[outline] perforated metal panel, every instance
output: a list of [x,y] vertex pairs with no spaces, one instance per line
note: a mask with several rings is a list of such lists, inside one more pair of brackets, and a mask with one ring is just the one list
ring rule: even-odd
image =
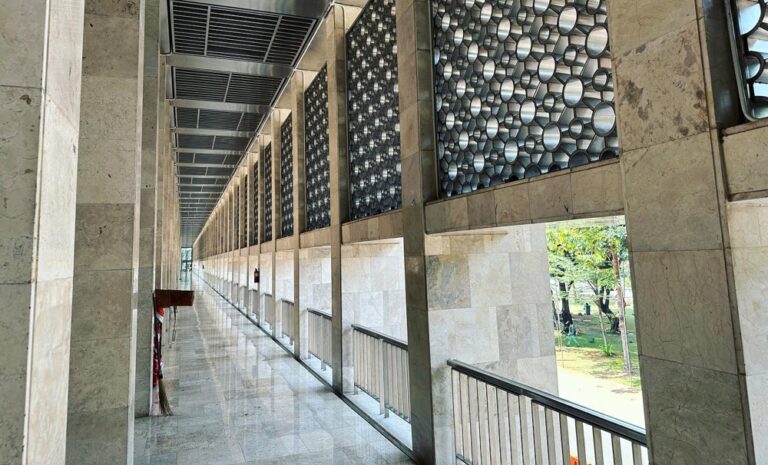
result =
[[306,213],[307,231],[330,226],[330,179],[328,125],[328,101],[327,68],[324,66],[307,89],[304,96],[305,110],[305,179]]
[[351,216],[355,219],[369,216],[400,208],[401,196],[400,133],[397,74],[397,60],[394,0],[371,0],[361,13],[357,21],[347,34],[347,62]]
[[235,186],[234,190],[233,209],[232,213],[233,227],[233,239],[232,248],[233,250],[237,248],[237,242],[239,241],[240,221],[240,186]]
[[248,194],[247,196],[248,188],[248,175],[244,174],[240,189],[241,191],[239,196],[240,204],[239,214],[241,219],[242,229],[240,232],[240,246],[245,248],[248,244],[248,223],[247,214]]
[[768,67],[765,62],[768,58],[768,3],[764,0],[727,0],[732,2],[731,7],[734,12],[733,17],[736,23],[734,28],[737,38],[738,60],[740,64],[739,74],[742,81],[743,106],[747,116],[754,119],[768,118]]
[[258,162],[254,164],[253,173],[254,173],[252,190],[253,188],[253,195],[252,197],[254,225],[251,243],[251,245],[255,245],[259,243],[259,230],[258,226],[259,222],[259,164]]
[[281,175],[280,184],[281,218],[281,238],[293,235],[293,171],[292,115],[282,124],[280,134],[281,139],[280,170]]
[[264,178],[265,191],[264,194],[264,205],[265,211],[264,232],[263,236],[265,241],[271,241],[272,239],[273,226],[272,209],[272,156],[272,145],[270,144],[265,147],[263,154]]
[[437,149],[441,194],[449,196],[617,156],[619,149],[615,126],[613,79],[609,47],[605,0],[524,0],[520,1],[488,0],[481,2],[457,0],[433,0],[433,21],[437,124]]

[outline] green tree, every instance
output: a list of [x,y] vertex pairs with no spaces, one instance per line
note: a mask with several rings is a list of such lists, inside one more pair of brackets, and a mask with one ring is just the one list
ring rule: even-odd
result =
[[606,314],[613,320],[613,315],[608,305],[608,295],[611,289],[615,291],[618,309],[617,324],[621,339],[625,373],[630,374],[632,370],[626,324],[626,307],[621,276],[622,263],[626,261],[628,256],[626,230],[622,224],[609,226],[593,226],[575,227],[561,226],[550,228],[547,233],[550,275],[560,283],[568,283],[566,291],[576,282],[585,283],[592,289],[597,307],[604,347],[608,346],[604,321]]

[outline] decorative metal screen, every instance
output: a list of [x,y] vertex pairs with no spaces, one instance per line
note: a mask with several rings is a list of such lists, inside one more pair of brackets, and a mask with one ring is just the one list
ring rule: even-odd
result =
[[305,92],[305,165],[306,211],[307,231],[330,226],[330,180],[329,157],[327,72],[327,68],[323,67]]
[[251,245],[255,245],[259,243],[259,196],[259,164],[258,162],[254,164],[253,171],[254,176],[253,181],[253,194],[252,198],[253,202],[253,225],[254,225]]
[[272,240],[273,225],[272,214],[272,146],[271,143],[264,149],[263,157],[264,175],[264,182],[265,188],[264,197],[265,201],[264,224],[264,241],[268,242]]
[[613,80],[609,48],[605,0],[432,0],[437,124],[437,150],[441,195],[450,196],[616,156],[619,152],[615,123]]
[[243,181],[241,185],[241,191],[240,195],[241,201],[240,210],[240,214],[242,226],[241,233],[240,247],[248,247],[248,220],[247,216],[248,210],[247,211],[248,197],[248,178],[247,174],[243,176]]
[[238,249],[239,234],[240,220],[240,197],[239,186],[235,186],[234,192],[234,196],[232,208],[232,216],[233,230],[231,236],[231,245],[230,249],[234,250]]
[[744,111],[750,119],[768,118],[768,69],[765,64],[768,59],[768,3],[764,0],[728,0],[734,2],[730,5],[734,12],[733,16],[736,23],[734,29],[738,38],[736,46],[739,64],[739,70],[742,79],[741,88]]
[[292,145],[292,116],[289,116],[286,121],[282,124],[281,128],[280,179],[281,233],[281,237],[291,236],[293,232],[293,166],[292,162],[293,158]]
[[394,0],[370,0],[347,35],[348,122],[349,134],[350,189],[351,215],[353,219],[365,217],[400,208],[401,204],[401,178],[397,56]]

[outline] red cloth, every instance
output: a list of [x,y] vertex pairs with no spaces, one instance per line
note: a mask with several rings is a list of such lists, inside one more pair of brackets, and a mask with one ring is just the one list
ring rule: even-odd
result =
[[162,344],[163,324],[163,320],[165,311],[163,307],[155,306],[154,319],[153,358],[153,387],[158,384],[160,376],[160,365],[162,362],[161,348]]

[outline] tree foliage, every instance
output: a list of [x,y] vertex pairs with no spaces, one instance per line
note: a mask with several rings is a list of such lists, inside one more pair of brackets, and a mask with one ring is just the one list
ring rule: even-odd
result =
[[[621,334],[626,372],[631,372],[625,317],[624,291],[621,273],[622,263],[626,262],[628,255],[626,228],[622,225],[609,226],[587,226],[575,227],[561,226],[548,229],[547,236],[550,275],[558,281],[558,298],[561,302],[562,311],[560,319],[569,331],[570,313],[567,309],[567,302],[574,283],[584,283],[592,289],[600,320],[603,337],[604,347],[608,346],[603,319],[606,313],[612,324],[611,328]],[[618,305],[619,315],[615,316],[609,306],[608,294],[615,290]]]

